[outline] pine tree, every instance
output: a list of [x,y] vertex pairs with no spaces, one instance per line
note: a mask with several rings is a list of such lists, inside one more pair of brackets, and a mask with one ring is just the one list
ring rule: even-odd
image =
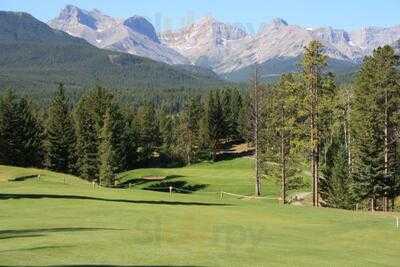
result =
[[331,116],[327,116],[322,113],[324,125],[324,131],[321,132],[321,145],[322,149],[321,164],[320,193],[322,201],[322,205],[330,207],[349,209],[354,208],[354,201],[352,191],[353,181],[351,175],[351,146],[352,138],[349,130],[350,126],[351,102],[352,89],[348,86],[344,86],[337,91],[334,101],[326,104],[330,106]]
[[217,159],[217,150],[219,147],[221,139],[223,136],[224,116],[219,92],[215,91],[210,91],[208,98],[207,110],[208,132],[209,136],[210,146],[212,150],[212,158],[215,162]]
[[46,126],[46,164],[49,169],[62,172],[69,172],[73,170],[75,165],[74,158],[75,136],[75,132],[70,108],[69,99],[66,97],[64,88],[62,84],[60,84],[59,88],[53,99],[48,111],[48,116]]
[[75,111],[76,144],[77,162],[79,173],[83,178],[90,180],[98,180],[99,176],[100,160],[99,155],[100,137],[104,122],[105,114],[113,105],[113,95],[108,91],[101,87],[97,87],[96,90],[89,92],[89,94],[81,98]]
[[238,118],[239,123],[238,128],[239,126],[239,135],[244,141],[248,143],[252,142],[253,138],[253,134],[252,129],[253,129],[251,117],[252,117],[252,101],[250,93],[245,94],[245,95],[243,99],[243,103],[239,111],[239,120]]
[[231,109],[230,107],[231,112],[229,117],[230,131],[230,139],[238,141],[242,141],[243,137],[240,132],[240,113],[242,109],[243,104],[242,101],[242,97],[240,93],[237,89],[233,89],[232,91],[231,89]]
[[[127,120],[116,103],[112,103],[110,107],[108,112],[111,120],[112,134],[112,143],[114,151],[114,158],[115,160],[114,169],[116,172],[120,172],[126,169],[128,160],[129,153],[128,149],[131,149],[131,144],[127,142],[131,141]],[[104,117],[104,122],[106,118],[107,113]]]
[[160,114],[160,128],[161,142],[160,155],[162,163],[170,163],[170,161],[174,161],[176,156],[174,148],[176,143],[177,135],[175,130],[176,130],[175,116],[170,114],[166,110],[162,110]]
[[19,119],[19,128],[18,135],[14,137],[19,145],[18,165],[25,167],[33,166],[38,167],[42,165],[43,161],[43,129],[37,118],[35,116],[33,110],[32,105],[27,99],[23,97],[19,102],[17,112],[17,116]]
[[126,165],[125,169],[130,170],[136,168],[138,165],[138,160],[139,160],[138,156],[139,136],[139,132],[137,122],[136,122],[134,114],[130,111],[126,112],[128,113],[126,120],[125,132],[126,140]]
[[399,164],[397,159],[398,143],[398,139],[400,100],[399,72],[397,68],[399,65],[399,59],[391,47],[385,46],[386,47],[376,49],[371,57],[366,57],[361,70],[358,75],[354,95],[354,102],[352,116],[352,129],[351,133],[354,141],[352,145],[353,157],[353,163],[352,169],[355,181],[354,192],[359,202],[368,198],[371,198],[371,209],[375,209],[376,200],[379,198],[383,199],[383,209],[388,210],[388,198],[393,199],[399,192]]
[[105,115],[108,109],[109,109],[113,102],[113,94],[104,88],[100,86],[97,86],[97,88],[89,93],[87,97],[87,107],[92,114],[95,121],[97,130],[100,135],[101,130],[103,126]]
[[1,160],[3,164],[13,165],[26,167],[31,166],[40,166],[42,162],[42,158],[43,154],[42,149],[42,128],[40,123],[34,115],[32,106],[27,99],[23,98],[18,99],[13,93],[12,91],[8,91],[1,99],[0,106],[0,138],[1,142],[0,146]]
[[139,124],[140,132],[140,140],[141,160],[148,163],[152,159],[153,153],[157,152],[161,142],[160,137],[160,132],[158,119],[156,111],[153,104],[147,104],[139,108],[138,115],[137,114]]
[[17,165],[18,161],[18,157],[20,156],[19,145],[16,138],[19,135],[18,130],[20,126],[17,112],[18,106],[17,98],[10,89],[1,99],[0,107],[1,121],[0,130],[1,138],[1,146],[0,151],[2,158],[2,164],[13,165]]
[[224,130],[222,134],[222,138],[228,140],[231,138],[233,130],[234,125],[233,110],[232,101],[231,90],[223,90],[221,94],[221,102],[223,113],[224,122],[223,127]]
[[116,157],[117,153],[113,144],[114,143],[113,136],[113,124],[110,110],[108,111],[105,116],[101,133],[101,141],[99,149],[100,167],[100,185],[108,187],[114,186],[115,176],[116,170],[117,172],[117,167],[118,163]]
[[78,104],[75,113],[76,142],[77,164],[79,174],[81,177],[91,181],[96,181],[99,176],[99,164],[98,153],[99,141],[96,123],[95,119],[92,112],[88,109],[87,100],[86,98],[82,98]]
[[323,93],[322,86],[324,70],[327,64],[327,58],[323,53],[323,47],[321,43],[317,41],[312,41],[305,49],[304,57],[302,63],[304,79],[306,87],[308,91],[308,96],[307,98],[309,115],[310,133],[311,169],[313,184],[313,206],[319,206],[319,191],[318,187],[319,177],[319,160],[321,144],[320,143],[320,133],[321,127],[319,124],[319,108],[321,101],[321,96]]
[[[302,119],[302,100],[304,91],[297,76],[293,74],[286,74],[281,77],[276,86],[270,89],[265,97],[265,102],[262,116],[265,123],[262,128],[261,140],[264,165],[267,175],[280,177],[281,191],[281,199],[284,204],[287,200],[287,192],[292,180],[296,178],[297,168],[301,161],[300,156],[305,146],[303,137],[304,135],[304,122]],[[268,164],[274,162],[279,164]]]
[[189,165],[196,160],[199,152],[200,146],[200,125],[202,109],[197,99],[191,98],[186,105],[180,117],[179,123],[179,127],[177,139],[179,151],[181,151],[184,156],[184,161]]
[[344,137],[345,138],[343,129],[339,132],[335,133],[334,139],[327,149],[322,166],[322,177],[320,181],[320,193],[323,201],[323,205],[328,207],[348,209],[354,208],[351,190],[352,183],[351,176],[349,175],[348,148],[345,143]]

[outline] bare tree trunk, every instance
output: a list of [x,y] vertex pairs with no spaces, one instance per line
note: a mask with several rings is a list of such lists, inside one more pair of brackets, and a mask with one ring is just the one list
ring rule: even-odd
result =
[[283,204],[286,204],[286,185],[287,181],[286,164],[286,157],[285,144],[283,134],[281,136],[281,152],[282,170],[282,200]]
[[188,148],[189,148],[187,152],[187,162],[190,167],[192,160],[191,154],[192,152],[192,134],[190,129],[189,132],[189,137]]
[[320,156],[319,145],[317,145],[317,149],[315,165],[316,171],[315,170],[316,180],[316,206],[319,207],[320,205],[320,200],[319,183],[319,158]]
[[315,176],[316,178],[315,160],[314,151],[312,151],[311,166],[311,170],[313,185],[313,189],[312,187],[313,193],[313,206],[316,206],[316,181]]
[[311,103],[310,111],[311,109],[310,128],[310,136],[311,156],[311,173],[312,177],[313,202],[313,206],[316,206],[316,170],[315,165],[316,161],[315,154],[316,154],[315,147],[315,115],[314,94],[314,88],[310,88],[311,96]]
[[374,196],[371,200],[371,212],[374,212],[375,210],[375,200]]
[[350,96],[350,92],[346,91],[347,97],[346,120],[345,119],[346,123],[347,132],[346,136],[347,142],[348,160],[349,174],[350,175],[352,171],[352,162],[351,143],[351,133],[349,128],[350,122],[351,109]]
[[256,66],[254,81],[254,113],[254,132],[255,154],[255,195],[257,196],[261,196],[261,185],[260,168],[259,163],[260,165],[259,154],[259,117],[260,113],[258,89],[258,70]]
[[255,192],[256,196],[261,196],[261,182],[259,172],[259,161],[257,157],[256,160],[256,164],[255,169],[256,177]]
[[[311,156],[311,170],[313,185],[313,206],[318,206],[318,201],[317,197],[318,191],[318,187],[317,178],[318,174],[317,163],[318,165],[317,155],[318,151],[317,146],[317,129],[316,125],[317,115],[317,81],[311,85],[310,91],[311,95],[311,108],[310,106],[311,113],[310,134]],[[312,70],[314,77],[316,77],[315,70]]]
[[315,157],[315,169],[316,191],[316,206],[318,207],[320,206],[319,185],[319,168],[320,152],[319,127],[318,123],[319,113],[319,107],[318,86],[318,79],[317,70],[314,70],[315,74],[314,96],[315,98],[314,106],[315,114],[315,148],[316,152]]
[[186,152],[187,156],[187,165],[190,166],[191,165],[190,150]]
[[351,112],[350,101],[350,94],[346,88],[346,108],[344,112],[344,122],[345,146],[347,150],[347,159],[349,175],[351,174],[351,167],[352,163],[351,156],[351,139],[350,126],[349,128],[350,122],[350,116]]
[[312,185],[313,195],[313,206],[317,205],[316,204],[316,178],[315,158],[314,139],[313,131],[314,129],[314,119],[312,115],[311,121],[312,119],[311,126],[311,138],[310,142],[312,147],[311,150],[311,171],[313,186]]

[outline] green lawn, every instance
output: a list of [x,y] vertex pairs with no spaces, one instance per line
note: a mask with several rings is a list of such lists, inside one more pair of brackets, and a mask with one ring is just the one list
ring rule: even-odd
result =
[[[281,206],[270,200],[241,200],[230,198],[219,199],[216,194],[206,194],[222,187],[226,191],[248,194],[252,192],[250,162],[246,158],[212,164],[204,163],[187,168],[173,169],[139,170],[122,174],[121,181],[151,175],[180,176],[173,178],[193,184],[209,185],[193,194],[172,194],[141,190],[140,186],[133,189],[113,189],[93,188],[92,185],[68,175],[64,185],[64,175],[43,171],[0,166],[0,253],[0,266],[75,266],[84,265],[139,266],[332,266],[398,266],[400,261],[400,231],[394,228],[394,215],[375,215],[337,210],[319,209],[307,207]],[[41,179],[30,179],[7,183],[8,178],[40,173]],[[227,187],[237,182],[238,186]]]
[[[140,169],[123,173],[119,177],[120,183],[136,185],[135,188],[147,189],[158,188],[167,188],[171,185],[178,189],[177,191],[183,193],[189,191],[193,191],[198,194],[208,194],[211,192],[218,192],[223,191],[237,194],[248,195],[254,194],[254,162],[249,158],[240,158],[236,159],[217,162],[206,162],[182,168],[158,168]],[[270,179],[263,181],[263,195],[268,196],[275,197],[279,195],[279,185]],[[144,181],[141,177],[154,176],[166,177],[165,181]]]

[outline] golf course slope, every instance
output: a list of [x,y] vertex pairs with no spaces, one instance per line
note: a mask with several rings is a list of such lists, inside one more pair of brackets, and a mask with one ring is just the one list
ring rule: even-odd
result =
[[[375,214],[328,209],[279,205],[275,199],[239,199],[225,195],[221,200],[219,191],[226,191],[238,194],[251,194],[253,188],[251,184],[251,160],[243,158],[215,163],[202,163],[185,168],[167,169],[141,169],[119,175],[120,188],[112,189],[100,188],[75,177],[41,170],[0,166],[0,266],[79,266],[84,265],[103,266],[400,266],[400,230],[395,229],[395,214]],[[150,188],[162,188],[167,185],[190,191],[185,194],[151,191]],[[276,197],[278,185],[267,182],[264,187],[267,196]]]

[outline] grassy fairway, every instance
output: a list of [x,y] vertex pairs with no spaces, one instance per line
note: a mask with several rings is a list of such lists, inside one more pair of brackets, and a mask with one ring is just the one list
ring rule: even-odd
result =
[[[186,190],[193,190],[198,193],[216,192],[223,191],[237,194],[250,195],[254,193],[253,160],[246,158],[238,158],[238,159],[222,161],[216,163],[206,162],[183,168],[154,168],[136,170],[124,173],[120,175],[120,183],[128,183],[137,184],[136,188],[166,188],[170,185],[183,189],[182,194]],[[279,193],[279,186],[271,180],[265,180],[263,188],[263,195],[272,196],[277,196]],[[147,176],[157,176],[166,177],[165,181],[144,181],[140,178]]]
[[[225,198],[222,202],[213,194],[203,194],[199,192],[217,189],[223,184],[251,182],[248,161],[241,159],[215,164],[202,164],[182,169],[156,170],[162,175],[174,175],[193,184],[205,184],[210,185],[194,194],[187,195],[175,194],[170,199],[169,194],[136,189],[132,190],[92,188],[89,184],[68,175],[64,185],[64,175],[41,171],[42,180],[32,179],[8,183],[5,179],[21,175],[38,174],[38,170],[0,167],[0,216],[0,266],[45,266],[95,264],[103,264],[116,266],[135,265],[153,266],[157,265],[184,266],[275,266],[279,265],[296,266],[398,266],[400,259],[400,231],[394,230],[394,220],[392,216],[374,215],[335,210],[288,206],[283,207],[269,201],[241,200]],[[142,175],[155,175],[155,170],[139,170],[122,175],[127,180]],[[234,190],[247,194],[247,187],[237,186]]]

